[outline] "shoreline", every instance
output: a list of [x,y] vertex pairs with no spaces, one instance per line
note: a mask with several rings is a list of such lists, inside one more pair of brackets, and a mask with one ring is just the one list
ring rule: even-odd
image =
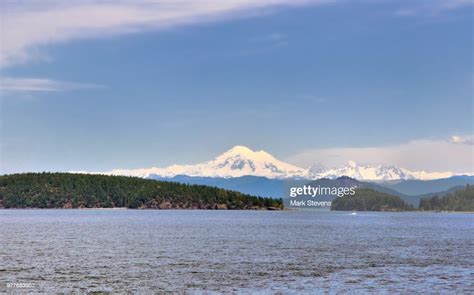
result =
[[192,211],[291,211],[283,208],[270,208],[248,209],[204,209],[182,208],[168,208],[164,209],[154,208],[138,208],[116,207],[113,208],[0,208],[0,210],[6,210],[4,211],[13,210],[69,210],[92,211],[128,211],[126,210],[135,211],[172,211],[170,210],[179,211],[185,211],[183,210]]
[[279,211],[279,212],[283,211],[287,212],[298,211],[311,211],[320,212],[324,211],[325,213],[330,212],[344,212],[353,213],[351,212],[362,213],[368,212],[373,213],[428,213],[451,214],[474,214],[474,211],[432,211],[420,210],[398,211],[369,211],[347,210],[320,210],[306,209],[284,208],[276,208],[268,209],[270,208],[252,209],[203,209],[181,208],[158,209],[156,208],[137,208],[117,207],[112,208],[0,208],[0,211],[35,210],[54,210],[97,211]]

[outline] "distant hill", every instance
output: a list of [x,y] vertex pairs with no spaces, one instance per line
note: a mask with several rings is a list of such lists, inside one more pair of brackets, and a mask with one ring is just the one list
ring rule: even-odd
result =
[[[306,180],[313,185],[330,186],[357,186],[363,188],[368,188],[377,191],[400,197],[409,204],[414,206],[418,206],[421,198],[426,197],[430,197],[436,194],[441,196],[463,187],[470,182],[474,183],[474,177],[470,176],[457,176],[446,179],[432,180],[428,181],[412,180],[400,181],[396,183],[378,182],[366,182],[357,180],[346,176],[343,176],[336,179],[329,179],[325,178],[316,180]],[[176,182],[180,183],[206,185],[225,189],[238,191],[247,194],[265,197],[280,198],[284,197],[284,186],[288,179],[270,179],[265,177],[251,176],[246,176],[229,178],[209,177],[195,177],[180,175],[169,178],[161,177],[154,175],[152,179]],[[407,190],[409,192],[422,192],[414,195],[406,194]],[[326,198],[322,197],[321,200],[331,200],[332,198]]]
[[[152,179],[176,182],[180,183],[205,185],[217,187],[225,189],[233,190],[248,194],[265,197],[280,198],[284,197],[284,183],[291,180],[271,179],[263,177],[251,176],[246,176],[230,178],[196,177],[193,177],[182,175],[171,177],[172,178],[165,178],[156,176],[152,176]],[[328,179],[308,180],[308,184],[314,185],[329,186],[335,187],[344,186],[355,186],[363,188],[371,188],[371,189],[406,198],[411,201],[410,198],[392,189],[370,182],[363,182],[347,177],[340,177],[336,179]],[[420,199],[415,199],[412,203],[417,205]],[[328,198],[329,200],[333,198]]]
[[355,196],[347,196],[335,198],[332,202],[331,206],[331,210],[342,211],[402,211],[413,210],[413,206],[409,205],[403,200],[400,197],[366,188],[356,190]]
[[446,195],[442,197],[436,195],[432,197],[428,198],[423,198],[420,200],[419,209],[428,211],[432,210],[439,211],[469,211],[474,212],[474,186],[467,185],[466,187],[457,190]]
[[169,209],[175,208],[198,209],[271,209],[282,208],[282,203],[280,199],[264,198],[222,189],[200,185],[189,185],[172,182],[157,181],[131,177],[80,174],[60,173],[26,173],[0,176],[0,207],[9,208],[110,208],[117,207],[140,208]]
[[417,196],[421,201],[421,198],[427,198],[435,196],[444,196],[461,189],[465,188],[465,185],[458,185],[460,186],[455,186],[443,191],[434,192],[420,195],[417,195]]
[[379,185],[395,190],[401,193],[401,194],[414,196],[415,195],[425,195],[431,193],[436,193],[449,190],[454,187],[465,186],[468,184],[474,184],[474,176],[452,176],[454,177],[440,179],[430,180],[406,180],[391,182],[380,182]]
[[336,179],[321,179],[310,181],[309,183],[314,186],[320,185],[323,186],[330,186],[339,187],[343,186],[347,187],[356,186],[359,188],[367,188],[372,190],[381,192],[397,196],[404,197],[404,195],[395,190],[370,182],[365,182],[354,179],[346,176],[343,176]]

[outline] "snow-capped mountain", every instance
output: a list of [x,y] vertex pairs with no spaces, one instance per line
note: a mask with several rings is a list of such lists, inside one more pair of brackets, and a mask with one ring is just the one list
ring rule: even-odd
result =
[[299,178],[311,179],[330,178],[336,178],[342,176],[346,176],[360,180],[373,180],[371,181],[419,179],[423,180],[445,178],[453,176],[453,172],[436,172],[412,171],[394,166],[376,166],[360,165],[352,161],[341,167],[331,168],[327,168],[319,164],[314,165],[306,169],[295,166],[284,162],[277,159],[265,151],[255,151],[243,146],[236,146],[211,160],[206,162],[194,165],[174,165],[164,168],[159,168],[155,167],[143,169],[133,169],[127,170],[121,169],[117,169],[107,172],[95,172],[101,174],[134,176],[146,178],[151,177],[173,177],[179,175],[202,177],[216,177],[227,178],[238,177],[248,175],[266,177],[272,179]]
[[128,170],[116,169],[104,174],[119,175],[125,175],[143,177],[155,176],[166,177],[172,177],[178,175],[196,176],[205,177],[221,177],[225,178],[245,176],[246,175],[261,176],[269,178],[281,178],[306,177],[306,170],[286,163],[281,161],[264,151],[255,151],[243,146],[236,146],[211,160],[206,162],[194,165],[174,165],[164,168],[158,168],[154,167],[147,169],[138,169]]
[[360,180],[377,180],[379,181],[416,179],[423,180],[445,178],[455,175],[451,172],[434,172],[412,171],[395,166],[387,166],[383,165],[377,166],[361,165],[349,160],[345,166],[329,169],[325,169],[314,170],[314,166],[310,167],[308,175],[310,179],[330,178],[331,179],[342,176],[346,176]]

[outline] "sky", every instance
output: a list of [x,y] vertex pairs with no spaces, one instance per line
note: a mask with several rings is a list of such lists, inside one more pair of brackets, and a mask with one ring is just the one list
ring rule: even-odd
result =
[[155,1],[151,0],[126,1],[33,1],[2,1],[0,7],[0,174],[33,171],[105,171],[117,168],[163,167],[173,164],[193,164],[208,160],[236,145],[244,145],[256,150],[265,150],[278,158],[303,167],[318,163],[332,167],[350,160],[362,163],[397,165],[411,170],[474,172],[473,69],[473,0],[392,1],[294,0]]

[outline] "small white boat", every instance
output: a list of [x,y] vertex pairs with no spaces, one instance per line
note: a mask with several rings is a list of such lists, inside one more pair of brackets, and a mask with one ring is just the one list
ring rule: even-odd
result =
[[349,215],[357,215],[357,213],[355,212],[353,212]]

